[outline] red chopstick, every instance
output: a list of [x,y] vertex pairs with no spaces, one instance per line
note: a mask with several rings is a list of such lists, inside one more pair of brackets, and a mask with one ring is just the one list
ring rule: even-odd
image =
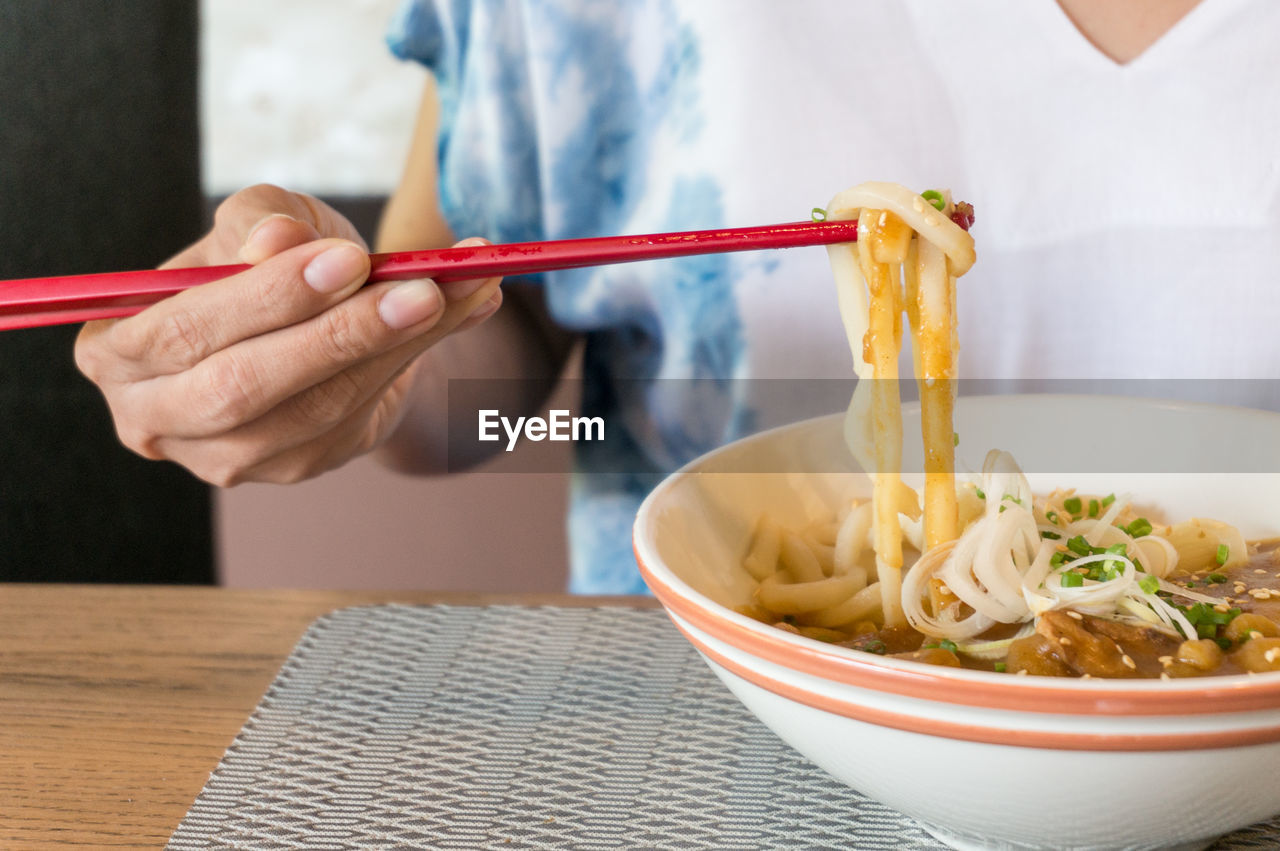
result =
[[[430,277],[438,282],[498,276],[506,276],[692,255],[807,246],[856,241],[856,220],[825,222],[800,222],[756,227],[491,245],[370,255],[373,263],[369,282]],[[122,272],[0,281],[0,330],[73,323],[131,315],[182,290],[242,272],[248,265],[220,266]]]

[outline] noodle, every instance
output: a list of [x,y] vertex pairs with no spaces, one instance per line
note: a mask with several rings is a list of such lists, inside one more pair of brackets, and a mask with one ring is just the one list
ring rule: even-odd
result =
[[[1010,455],[992,449],[983,466],[981,484],[956,485],[954,417],[957,372],[956,280],[974,264],[972,208],[936,191],[920,195],[891,183],[866,183],[836,195],[827,209],[827,219],[858,219],[858,242],[828,247],[840,306],[858,380],[844,423],[846,442],[874,485],[870,502],[852,502],[799,530],[784,529],[767,516],[759,519],[743,566],[757,582],[754,603],[743,612],[810,638],[945,664],[1061,676],[1196,676],[1211,672],[1280,670],[1280,624],[1250,613],[1249,628],[1228,626],[1248,603],[1192,590],[1197,582],[1227,584],[1239,595],[1251,577],[1243,571],[1251,552],[1237,529],[1220,521],[1197,519],[1159,528],[1134,512],[1129,495],[1093,497],[1060,490],[1038,499]],[[922,494],[902,481],[903,427],[898,370],[906,314],[914,373],[919,388],[925,475]],[[1270,600],[1273,591],[1257,587],[1254,600]]]
[[[858,219],[859,242],[829,247],[843,319],[853,353],[858,382],[850,408],[848,435],[855,456],[874,479],[875,547],[884,621],[891,625],[905,622],[901,602],[902,538],[900,480],[902,425],[898,378],[902,312],[906,311],[911,329],[916,377],[920,387],[925,464],[924,539],[927,548],[952,540],[957,533],[958,517],[954,479],[954,444],[952,418],[955,390],[955,279],[971,267],[975,258],[972,237],[949,217],[955,208],[944,196],[941,211],[923,197],[895,184],[867,183],[838,194],[828,206],[827,220]],[[939,606],[948,599],[937,586],[933,591]]]

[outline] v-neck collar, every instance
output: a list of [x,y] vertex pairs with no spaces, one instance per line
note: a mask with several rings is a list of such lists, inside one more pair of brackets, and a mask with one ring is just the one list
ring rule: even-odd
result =
[[[956,118],[955,143],[967,168],[963,179],[976,200],[984,195],[1001,200],[999,206],[977,204],[985,241],[1012,250],[1110,229],[1190,226],[1208,216],[1221,226],[1255,226],[1266,217],[1280,174],[1268,150],[1278,112],[1257,109],[1271,76],[1257,70],[1267,59],[1264,34],[1280,22],[1280,6],[1257,0],[1205,0],[1132,63],[1117,65],[1089,43],[1054,2],[936,4],[917,0],[910,4],[926,56],[931,56]],[[1048,197],[1058,210],[1089,211],[1089,215],[1046,215]],[[956,56],[980,57],[961,73],[955,73]],[[1221,155],[1238,149],[1240,157]]]
[[1127,62],[1118,62],[1094,45],[1080,28],[1067,14],[1056,0],[1041,0],[1024,4],[1028,11],[1035,16],[1046,37],[1060,43],[1083,62],[1096,69],[1122,74],[1161,64],[1163,57],[1191,44],[1207,29],[1220,8],[1229,4],[1216,0],[1201,0],[1180,19],[1135,57]]

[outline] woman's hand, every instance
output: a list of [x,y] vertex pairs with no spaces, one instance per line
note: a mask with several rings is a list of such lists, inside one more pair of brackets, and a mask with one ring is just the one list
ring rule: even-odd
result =
[[75,350],[78,368],[104,392],[122,443],[145,458],[174,460],[211,484],[227,486],[246,481],[291,482],[315,476],[379,445],[402,417],[416,359],[433,344],[492,315],[501,304],[500,278],[437,285],[428,280],[380,283],[361,288],[370,270],[366,247],[349,222],[317,200],[265,185],[238,192],[219,207],[212,232],[165,265],[175,267],[241,262],[255,264],[249,271],[174,295],[131,318],[88,323],[80,333]]

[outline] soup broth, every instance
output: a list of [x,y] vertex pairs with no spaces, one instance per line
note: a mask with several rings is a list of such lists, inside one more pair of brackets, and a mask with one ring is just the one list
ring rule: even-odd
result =
[[[1206,569],[1168,577],[1172,584],[1218,600],[1213,604],[1201,601],[1184,607],[1198,635],[1190,639],[1159,628],[1119,622],[1070,610],[1049,611],[1038,617],[1034,632],[1009,642],[1003,658],[986,659],[959,652],[954,642],[934,640],[907,626],[879,626],[867,620],[842,629],[804,625],[791,618],[774,620],[754,607],[743,609],[744,613],[763,618],[781,629],[834,644],[886,656],[932,664],[1025,675],[1114,678],[1178,678],[1280,671],[1280,548],[1273,541],[1253,550],[1248,560],[1229,568]],[[979,637],[994,643],[1008,639],[1018,631],[1017,625],[1001,624]]]

